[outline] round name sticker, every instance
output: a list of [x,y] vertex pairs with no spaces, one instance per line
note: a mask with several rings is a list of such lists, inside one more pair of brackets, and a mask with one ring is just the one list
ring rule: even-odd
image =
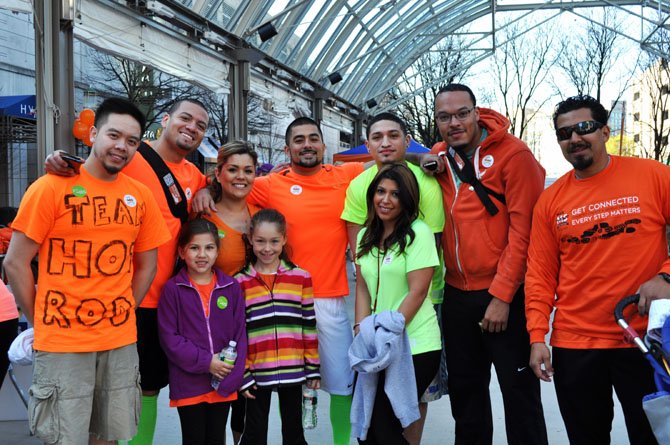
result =
[[190,200],[192,196],[192,191],[191,189],[187,187],[184,191],[185,195],[188,201],[189,200]]
[[220,296],[217,300],[217,306],[218,308],[223,310],[224,309],[228,306],[228,299],[224,296]]
[[290,189],[290,193],[294,195],[299,195],[301,194],[303,190],[301,186],[297,185],[293,185]]
[[222,239],[225,237],[225,232],[222,230],[218,230],[218,236],[221,240]]
[[135,207],[137,204],[137,202],[134,196],[130,195],[125,195],[123,199],[124,199],[125,204],[129,207]]
[[485,168],[489,168],[494,164],[494,160],[493,156],[489,154],[484,157],[481,162],[482,164]]
[[78,197],[82,197],[86,196],[86,189],[82,186],[78,185],[74,185],[76,186],[73,186],[72,191],[73,194]]

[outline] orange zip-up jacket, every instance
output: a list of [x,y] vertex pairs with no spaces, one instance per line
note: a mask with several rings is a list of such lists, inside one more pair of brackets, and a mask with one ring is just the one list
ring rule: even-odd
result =
[[[445,281],[450,285],[462,290],[478,290],[487,289],[490,294],[506,302],[510,302],[524,278],[533,206],[544,187],[545,172],[525,143],[508,132],[509,122],[504,116],[490,109],[479,108],[480,118],[479,125],[487,130],[487,135],[473,158],[482,184],[495,192],[505,196],[506,205],[491,196],[492,200],[500,211],[492,217],[469,184],[463,182],[456,189],[456,181],[448,165],[445,172],[436,176],[442,189],[446,219],[442,239],[446,270]],[[447,149],[445,141],[434,145],[430,153],[436,154]]]
[[[670,223],[670,168],[652,160],[610,156],[610,164],[604,170],[589,178],[577,180],[573,170],[560,178],[542,194],[535,208],[528,258],[528,271],[526,277],[526,314],[531,343],[543,342],[549,329],[549,319],[552,309],[556,308],[552,328],[551,345],[559,347],[577,349],[635,347],[623,341],[623,333],[614,320],[613,314],[616,303],[626,296],[635,293],[639,286],[660,272],[670,273],[665,227]],[[630,324],[641,334],[645,331],[647,320],[637,316],[632,318]]]

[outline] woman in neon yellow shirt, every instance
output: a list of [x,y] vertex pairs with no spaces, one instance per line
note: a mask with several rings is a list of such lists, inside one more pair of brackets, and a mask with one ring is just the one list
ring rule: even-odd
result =
[[[418,219],[419,209],[419,193],[416,178],[406,166],[401,164],[390,164],[381,169],[367,190],[368,215],[364,227],[358,235],[356,260],[359,279],[356,284],[356,327],[366,316],[386,311],[396,311],[403,315],[414,367],[418,398],[422,394],[438,371],[441,347],[441,338],[437,318],[428,295],[434,268],[439,262],[433,234],[427,225]],[[395,416],[389,400],[383,388],[384,374],[383,370],[380,374],[368,437],[369,443],[402,444],[414,442],[413,438],[403,436],[401,423]]]

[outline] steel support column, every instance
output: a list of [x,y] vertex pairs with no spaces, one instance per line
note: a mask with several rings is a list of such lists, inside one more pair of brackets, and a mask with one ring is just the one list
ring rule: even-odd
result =
[[248,136],[248,98],[250,87],[250,65],[248,61],[238,60],[238,62],[231,65],[229,72],[229,78],[231,89],[229,96],[228,133],[229,140],[236,140],[234,139],[246,140]]
[[36,176],[44,173],[43,160],[47,154],[58,148],[72,150],[74,139],[71,131],[74,119],[73,40],[73,20],[63,18],[62,1],[55,2],[35,2],[36,100],[37,138],[37,169]]

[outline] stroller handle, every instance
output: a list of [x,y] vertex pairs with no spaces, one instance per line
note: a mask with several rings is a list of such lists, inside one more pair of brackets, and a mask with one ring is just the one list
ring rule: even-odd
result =
[[648,354],[650,351],[642,339],[632,326],[629,326],[624,316],[624,309],[631,304],[636,304],[639,302],[640,294],[636,294],[625,297],[616,304],[614,314],[615,321],[622,329],[628,333],[631,339],[643,354]]
[[632,304],[636,304],[639,302],[640,294],[636,294],[625,297],[617,303],[614,310],[614,314],[615,322],[619,323],[619,320],[624,320],[624,309],[628,306]]

